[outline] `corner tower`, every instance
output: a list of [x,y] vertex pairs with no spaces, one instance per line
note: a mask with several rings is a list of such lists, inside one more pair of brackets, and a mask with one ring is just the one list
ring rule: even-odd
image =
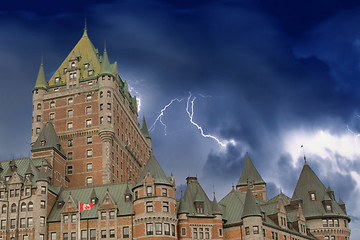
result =
[[247,153],[243,169],[241,174],[237,185],[236,186],[237,190],[246,193],[248,189],[249,188],[252,192],[255,198],[262,200],[262,201],[266,201],[266,184],[257,170],[253,164],[250,158]]
[[148,135],[145,136],[139,125],[136,97],[130,95],[127,83],[120,78],[117,68],[117,63],[110,63],[106,49],[101,56],[90,40],[85,28],[83,35],[50,79],[46,83],[43,65],[41,65],[37,81],[33,93],[33,132],[31,141],[33,146],[46,122],[51,121],[59,140],[66,158],[65,165],[65,177],[69,182],[69,187],[90,186],[118,182],[126,182],[130,180],[135,185],[151,153],[151,141]]

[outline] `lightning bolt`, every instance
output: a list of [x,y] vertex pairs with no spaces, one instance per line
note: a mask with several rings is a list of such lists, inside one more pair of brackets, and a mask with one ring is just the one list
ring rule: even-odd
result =
[[[132,86],[129,85],[128,88],[129,86],[129,91],[132,95],[136,95],[137,96],[136,99],[137,103],[137,107],[138,113],[140,112],[141,104],[141,97],[139,92],[135,90]],[[133,94],[134,93],[136,94]]]
[[163,115],[164,117],[164,113],[167,109],[169,107],[176,101],[176,102],[180,102],[184,99],[180,99],[176,98],[174,99],[173,99],[166,105],[165,106],[163,109],[161,109],[160,113],[154,122],[151,126],[149,130],[151,132],[153,132],[155,130],[155,126],[157,122],[160,122],[164,127],[164,131],[166,136],[167,134],[166,132],[167,126],[162,120]]
[[[212,135],[204,133],[203,128],[193,121],[194,109],[194,103],[196,99],[196,98],[194,95],[193,98],[191,92],[189,92],[189,96],[187,99],[186,111],[189,117],[190,121],[193,125],[197,127],[201,134],[204,138],[210,138],[214,140],[223,147],[225,147],[230,143],[234,145],[235,145],[235,141],[233,140],[221,141],[216,137]],[[191,105],[190,109],[192,110],[190,112],[189,110],[189,105]],[[205,97],[204,95],[203,97]]]

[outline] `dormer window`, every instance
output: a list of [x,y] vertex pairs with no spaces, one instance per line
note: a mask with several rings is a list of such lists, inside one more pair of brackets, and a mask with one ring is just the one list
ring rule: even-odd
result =
[[195,205],[196,213],[201,214],[205,213],[204,212],[204,203],[202,202],[195,202]]
[[147,196],[152,196],[152,188],[153,187],[149,186],[147,188]]
[[247,184],[248,182],[248,187],[251,188],[255,187],[254,186],[254,180],[248,180]]
[[66,73],[67,69],[68,68],[64,68],[64,73]]
[[71,68],[75,68],[75,62],[72,62],[71,64]]
[[72,72],[69,76],[70,79],[73,79],[73,75]]
[[60,78],[58,77],[56,77],[55,80],[55,84],[58,84],[60,82]]
[[88,73],[89,76],[92,76],[94,72],[93,70],[89,70]]
[[84,63],[84,69],[88,69],[89,65],[87,62],[85,65]]
[[45,146],[46,142],[47,141],[43,140],[41,142],[41,146]]
[[309,192],[310,199],[311,201],[315,201],[316,199],[316,193],[314,192]]
[[326,205],[326,210],[327,212],[331,212],[332,210],[332,206],[329,204]]
[[10,176],[6,176],[5,179],[6,183],[7,182],[10,180]]
[[130,194],[126,194],[125,197],[125,202],[130,202],[131,198],[131,195]]

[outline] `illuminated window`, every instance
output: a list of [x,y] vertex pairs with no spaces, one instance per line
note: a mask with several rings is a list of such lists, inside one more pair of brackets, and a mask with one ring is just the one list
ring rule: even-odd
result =
[[55,84],[58,84],[60,82],[60,78],[58,77],[56,77],[55,80]]

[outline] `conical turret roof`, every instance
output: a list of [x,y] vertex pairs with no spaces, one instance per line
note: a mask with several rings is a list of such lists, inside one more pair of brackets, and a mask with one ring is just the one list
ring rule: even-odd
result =
[[44,166],[42,165],[39,172],[38,177],[36,181],[36,182],[41,181],[49,182],[49,178],[47,172],[45,170]]
[[248,188],[245,199],[244,207],[242,215],[242,218],[253,216],[262,216],[261,213],[260,207],[258,206],[252,193],[250,189]]
[[216,199],[215,195],[214,193],[214,197],[212,203],[212,212],[213,214],[217,214],[222,215],[222,213],[219,207]]
[[113,75],[113,74],[110,63],[108,57],[107,52],[105,47],[104,51],[103,58],[102,58],[100,74]]
[[146,123],[145,116],[143,116],[142,128],[141,129],[142,132],[146,138],[151,138],[149,134],[148,128]]
[[146,165],[144,168],[137,184],[135,187],[141,186],[143,183],[144,179],[145,179],[147,174],[150,173],[151,177],[154,179],[154,183],[159,184],[164,184],[172,186],[169,180],[166,176],[163,170],[153,154],[152,152],[148,161]]
[[40,150],[45,148],[49,148],[50,147],[55,149],[64,155],[65,155],[60,143],[60,140],[55,131],[53,124],[49,121],[48,121],[40,133],[39,136],[32,147],[32,151]]
[[34,90],[38,89],[42,89],[47,90],[48,85],[47,84],[45,78],[44,70],[43,65],[43,63],[41,63],[37,78],[36,83],[34,89]]
[[237,186],[246,186],[248,185],[248,181],[255,181],[252,183],[257,184],[265,184],[265,182],[255,167],[247,154],[243,169],[238,182]]

